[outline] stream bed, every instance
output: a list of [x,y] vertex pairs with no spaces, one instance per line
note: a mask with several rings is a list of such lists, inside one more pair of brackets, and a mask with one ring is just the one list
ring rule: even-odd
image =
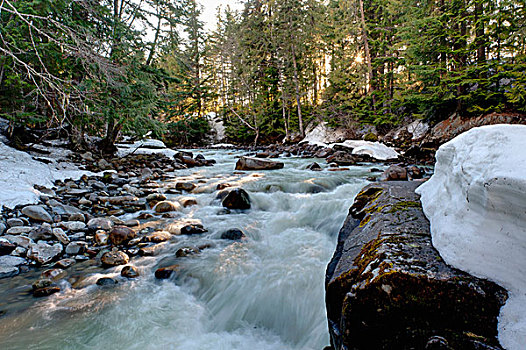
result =
[[[86,277],[81,287],[69,284],[65,278],[61,283],[62,292],[38,300],[29,296],[13,298],[10,311],[0,318],[0,349],[168,349],[195,350],[215,349],[289,350],[320,350],[329,343],[324,297],[325,268],[335,248],[338,233],[354,197],[365,184],[371,166],[352,166],[346,171],[311,171],[304,168],[317,159],[279,158],[285,165],[284,169],[261,172],[234,172],[236,157],[245,153],[240,151],[199,150],[208,159],[215,159],[218,163],[212,167],[176,170],[177,181],[185,180],[198,184],[197,189],[188,195],[196,198],[198,204],[182,210],[185,218],[198,219],[209,232],[202,235],[175,237],[157,257],[134,257],[130,263],[139,269],[141,276],[133,281],[120,277],[121,266],[109,269],[93,268],[86,263]],[[226,213],[217,199],[216,186],[222,183],[239,185],[249,193],[252,204],[251,210]],[[163,261],[173,259],[178,248],[197,245],[209,247],[197,255],[180,258],[181,271],[172,279],[158,281],[153,274]],[[16,289],[27,290],[33,280],[22,275],[12,280],[0,280],[0,294],[6,295]],[[247,239],[235,242],[220,239],[221,233],[232,228],[242,229]],[[114,288],[104,288],[94,284],[97,279],[106,275],[120,281]],[[139,213],[123,215],[122,219],[134,219]],[[182,195],[167,194],[168,199],[174,199]],[[162,188],[174,179],[160,183]]]

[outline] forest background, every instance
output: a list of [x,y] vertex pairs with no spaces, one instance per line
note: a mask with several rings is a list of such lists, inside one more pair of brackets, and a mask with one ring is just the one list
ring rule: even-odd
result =
[[375,125],[380,134],[402,122],[421,118],[433,124],[455,113],[464,117],[495,112],[526,112],[526,13],[524,0],[244,0],[239,12],[226,7],[218,12],[215,29],[207,31],[200,17],[202,6],[194,0],[0,0],[0,116],[8,120],[10,134],[27,127],[66,134],[78,148],[86,147],[86,134],[100,136],[99,147],[110,153],[116,140],[122,134],[140,136],[149,132],[173,145],[202,145],[209,128],[210,112],[225,124],[228,140],[235,143],[270,143],[283,140],[296,141],[302,138],[308,125],[324,121],[335,127],[351,128],[364,124]]

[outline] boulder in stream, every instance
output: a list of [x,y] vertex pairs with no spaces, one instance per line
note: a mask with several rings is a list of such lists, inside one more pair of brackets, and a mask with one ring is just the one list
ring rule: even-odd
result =
[[284,163],[280,162],[273,161],[247,157],[242,157],[237,161],[235,169],[238,170],[268,170],[281,169],[284,167]]
[[250,197],[246,191],[240,188],[236,188],[230,191],[229,191],[222,201],[222,206],[228,209],[238,209],[242,210],[251,209],[251,204]]
[[435,348],[437,337],[444,339],[448,349],[501,349],[497,337],[497,320],[500,309],[507,297],[506,291],[494,283],[470,275],[447,265],[432,244],[429,223],[422,211],[419,197],[414,191],[418,184],[414,182],[397,182],[373,183],[364,188],[357,196],[339,235],[336,251],[327,269],[326,280],[326,303],[332,349],[384,349]]

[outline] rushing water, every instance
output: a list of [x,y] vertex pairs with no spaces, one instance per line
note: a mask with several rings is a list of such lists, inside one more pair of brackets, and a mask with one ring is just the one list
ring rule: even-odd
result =
[[[0,349],[162,349],[201,350],[208,349],[293,350],[321,349],[329,343],[324,301],[324,272],[334,249],[337,235],[355,195],[364,184],[370,167],[353,167],[347,172],[315,172],[304,169],[313,159],[285,158],[285,169],[263,172],[234,173],[235,157],[243,153],[207,150],[202,154],[219,162],[213,167],[186,170],[175,173],[200,184],[195,195],[199,205],[183,209],[186,217],[200,219],[209,232],[200,236],[178,237],[161,256],[133,259],[132,263],[140,269],[142,276],[134,281],[121,280],[116,288],[106,289],[93,285],[79,289],[73,288],[63,280],[63,292],[38,301],[27,310],[9,313],[0,319]],[[224,183],[239,184],[250,193],[252,210],[225,214],[216,200],[215,185]],[[199,255],[181,259],[182,275],[175,280],[156,280],[153,275],[161,260],[172,257],[177,249],[185,245],[212,244]],[[218,239],[220,234],[229,228],[240,228],[247,234],[247,240],[234,243]],[[119,267],[109,271],[99,271],[85,281],[88,285],[104,275],[121,279]]]

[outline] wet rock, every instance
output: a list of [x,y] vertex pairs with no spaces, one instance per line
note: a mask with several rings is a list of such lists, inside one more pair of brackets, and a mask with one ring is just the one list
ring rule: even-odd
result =
[[146,201],[151,204],[154,204],[158,202],[166,200],[167,198],[164,194],[160,193],[151,193],[153,194],[149,194],[146,198]]
[[158,268],[155,272],[155,277],[158,279],[167,279],[171,277],[174,274],[180,271],[180,269],[179,265],[172,265],[166,267]]
[[75,255],[83,253],[86,250],[87,246],[87,242],[77,241],[76,242],[72,242],[67,245],[65,251],[66,254],[71,255]]
[[128,278],[136,278],[140,275],[138,270],[136,267],[129,265],[126,266],[125,265],[121,271],[121,276]]
[[307,170],[318,171],[322,171],[322,168],[318,163],[314,162],[310,164],[306,167]]
[[280,162],[265,160],[256,158],[242,157],[237,161],[235,169],[238,170],[268,170],[281,169],[284,167],[284,163]]
[[33,230],[33,227],[29,226],[19,226],[10,228],[6,231],[7,236],[8,235],[18,235],[28,233]]
[[134,230],[126,226],[115,226],[109,233],[109,242],[114,245],[119,245],[127,243],[127,242],[136,237],[136,234]]
[[172,239],[172,235],[168,232],[164,231],[156,231],[144,237],[143,240],[145,242],[159,243],[171,240]]
[[12,227],[24,226],[24,221],[19,218],[11,218],[7,219],[7,226],[11,228]]
[[200,253],[200,250],[196,247],[182,247],[176,251],[176,257],[180,258],[198,254]]
[[186,207],[193,206],[198,204],[197,199],[196,199],[192,197],[183,197],[178,199],[179,203],[184,207]]
[[156,256],[158,255],[166,249],[166,243],[159,243],[151,246],[140,248],[138,252],[140,256]]
[[35,290],[44,288],[53,285],[53,281],[51,279],[47,278],[43,278],[36,281],[32,284],[32,289]]
[[339,234],[337,247],[333,257],[327,268],[326,281],[326,302],[332,348],[337,349],[396,349],[423,348],[430,338],[438,334],[448,341],[450,348],[475,350],[473,338],[498,348],[497,323],[499,312],[507,297],[506,291],[494,283],[471,276],[447,265],[432,245],[428,221],[423,214],[418,195],[413,192],[419,183],[398,181],[370,184],[359,193]]
[[411,179],[422,179],[425,174],[425,171],[421,168],[417,166],[414,165],[412,166],[407,167],[408,177]]
[[190,235],[201,234],[207,232],[207,231],[202,225],[198,224],[188,224],[190,225],[183,226],[180,231],[181,234],[184,235]]
[[44,271],[41,273],[41,277],[44,278],[54,280],[60,279],[66,275],[66,273],[63,269],[59,268],[52,268],[54,269],[49,269]]
[[61,228],[54,228],[52,231],[53,235],[58,241],[64,245],[66,245],[70,243],[70,239],[69,238]]
[[244,233],[240,229],[234,228],[235,229],[230,229],[222,233],[220,237],[221,239],[232,240],[240,240],[246,237]]
[[191,192],[193,190],[197,187],[195,184],[186,182],[180,182],[176,184],[176,190],[181,191]]
[[106,287],[110,287],[114,286],[119,282],[109,277],[102,277],[97,280],[96,283],[99,286]]
[[0,223],[0,235],[4,234],[4,232],[5,232],[7,228],[5,224],[1,222]]
[[0,256],[7,255],[11,254],[16,248],[16,245],[12,243],[7,240],[0,240]]
[[326,162],[329,163],[335,163],[339,166],[343,166],[354,165],[359,161],[359,158],[346,151],[337,151],[332,155],[326,158]]
[[88,230],[94,232],[98,230],[104,230],[108,231],[112,229],[114,225],[114,224],[110,219],[106,218],[94,218],[90,220],[89,220],[87,224]]
[[407,170],[403,167],[396,165],[391,165],[388,169],[384,171],[380,178],[381,181],[404,181],[408,180]]
[[58,243],[52,245],[42,242],[30,244],[27,254],[28,258],[35,261],[40,264],[45,264],[51,261],[57,257],[62,253],[63,249],[62,244]]
[[56,262],[54,266],[63,269],[65,269],[71,266],[76,263],[76,261],[75,259],[67,258],[66,259],[62,259]]
[[123,252],[119,251],[110,251],[112,252],[107,252],[102,255],[101,260],[102,264],[106,266],[113,266],[124,265],[128,263],[129,259],[128,255]]
[[157,203],[153,209],[154,211],[158,213],[162,213],[174,211],[179,211],[181,207],[179,203],[175,202],[167,201],[162,201],[158,203]]
[[48,296],[61,291],[60,287],[55,285],[53,285],[51,286],[37,289],[33,291],[33,296],[36,297],[43,297]]
[[23,214],[36,221],[52,223],[53,221],[52,217],[51,216],[46,210],[44,207],[37,205],[31,205],[23,208],[21,211]]
[[222,206],[228,209],[238,209],[245,210],[251,208],[251,203],[250,198],[247,192],[241,188],[237,188],[232,190],[226,195],[222,201]]

